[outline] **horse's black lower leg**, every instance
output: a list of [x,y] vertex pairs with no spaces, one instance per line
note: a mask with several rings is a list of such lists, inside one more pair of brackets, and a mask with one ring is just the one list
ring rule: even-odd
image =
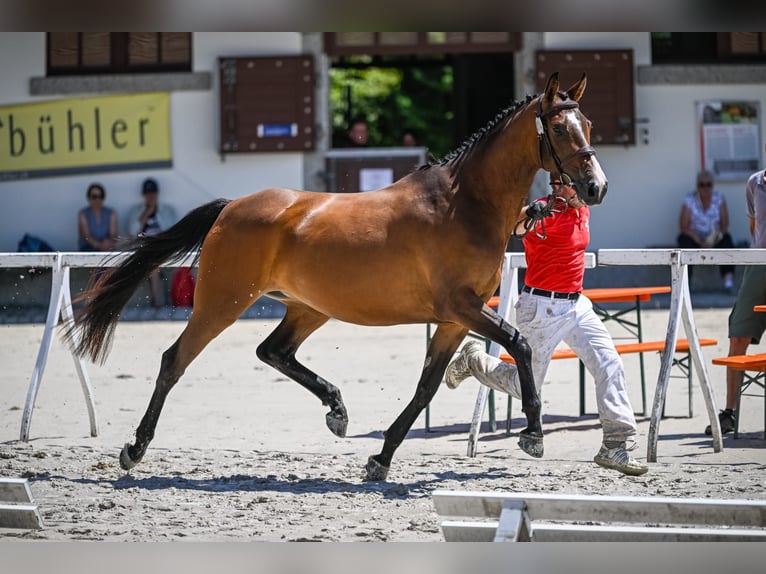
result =
[[177,372],[176,361],[180,338],[162,355],[161,367],[149,405],[136,431],[136,438],[133,445],[128,443],[123,447],[120,457],[120,465],[125,470],[131,469],[141,461],[153,437],[157,423],[167,395],[183,373]]
[[426,407],[437,392],[447,365],[460,342],[465,337],[466,329],[454,325],[440,326],[436,330],[427,353],[424,367],[413,398],[385,433],[384,445],[380,453],[369,457],[366,467],[366,479],[372,481],[384,480],[387,476],[393,456],[422,410]]
[[506,349],[513,358],[517,366],[522,396],[522,409],[527,419],[527,427],[519,433],[519,447],[532,457],[541,458],[544,454],[542,426],[541,421],[541,404],[534,381],[531,363],[531,350],[525,338],[520,334],[518,330],[514,329],[515,333]]
[[308,336],[327,321],[328,317],[307,309],[296,309],[288,307],[287,313],[282,321],[257,349],[257,356],[263,361],[300,384],[320,399],[323,405],[331,407],[326,416],[326,425],[336,436],[345,437],[348,424],[348,415],[339,389],[300,363],[295,357],[296,350]]
[[[519,445],[522,450],[533,457],[539,458],[543,456],[543,436],[541,420],[541,404],[534,380],[531,362],[532,350],[521,333],[486,305],[482,305],[480,316],[466,314],[462,317],[466,325],[473,331],[502,345],[513,358],[517,366],[522,398],[522,408],[527,420],[527,427],[519,434]],[[471,305],[464,307],[470,309]]]

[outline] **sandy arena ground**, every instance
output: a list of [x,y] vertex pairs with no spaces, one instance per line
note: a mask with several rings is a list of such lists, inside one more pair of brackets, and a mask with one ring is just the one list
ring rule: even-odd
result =
[[[46,527],[39,531],[0,530],[0,540],[101,541],[443,541],[430,496],[433,489],[460,489],[727,498],[766,498],[766,443],[763,439],[763,399],[744,397],[739,441],[726,434],[723,453],[713,453],[711,439],[702,433],[707,421],[701,393],[695,379],[693,419],[686,418],[686,380],[672,378],[658,448],[658,460],[643,477],[628,477],[596,466],[591,460],[600,445],[600,427],[596,416],[578,417],[577,362],[570,360],[553,362],[543,390],[546,457],[539,461],[526,456],[504,432],[505,397],[497,398],[498,430],[482,432],[476,458],[466,457],[467,432],[478,385],[472,378],[452,392],[443,385],[431,405],[432,432],[426,433],[422,414],[396,454],[387,482],[372,483],[362,480],[367,457],[380,451],[383,433],[412,396],[425,353],[425,326],[370,328],[332,322],[308,338],[298,357],[342,390],[350,418],[347,439],[338,439],[325,428],[325,409],[314,396],[256,359],[254,349],[277,323],[271,320],[241,320],[220,336],[195,361],[168,398],[155,437],[142,463],[128,474],[120,469],[117,458],[122,445],[130,440],[147,405],[162,353],[181,333],[184,322],[120,323],[109,359],[104,366],[87,365],[96,399],[100,436],[90,437],[85,403],[70,354],[59,338],[55,340],[39,390],[28,443],[18,441],[26,394],[42,334],[43,325],[0,325],[0,361],[3,381],[0,402],[0,477],[28,477]],[[710,358],[727,354],[726,321],[728,310],[695,310],[699,336],[718,339],[720,345],[703,349],[719,409],[724,398],[724,369],[710,364]],[[667,310],[644,311],[645,340],[665,338]],[[625,357],[634,406],[640,407],[638,357]],[[660,356],[646,355],[648,402],[651,409]],[[639,417],[640,458],[645,459],[649,417]],[[513,401],[513,435],[523,426],[519,402]],[[595,408],[589,385],[589,411]]]

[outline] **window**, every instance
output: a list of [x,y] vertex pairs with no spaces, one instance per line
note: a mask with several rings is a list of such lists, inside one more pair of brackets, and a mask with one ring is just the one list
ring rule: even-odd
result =
[[328,32],[323,35],[326,54],[337,56],[360,54],[377,55],[384,54],[422,54],[484,52],[513,52],[521,49],[521,33],[517,32],[334,32]]
[[663,32],[651,34],[652,60],[654,64],[688,64],[741,63],[766,62],[766,32],[723,32],[693,33]]
[[175,32],[136,32],[132,33],[84,32],[49,32],[47,36],[47,76],[66,75],[147,73],[166,72],[191,72],[191,33]]

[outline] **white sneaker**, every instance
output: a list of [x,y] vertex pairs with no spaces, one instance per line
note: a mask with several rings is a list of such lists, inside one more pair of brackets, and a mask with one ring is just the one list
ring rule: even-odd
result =
[[603,444],[593,461],[601,466],[619,471],[627,475],[636,476],[642,475],[648,472],[648,466],[640,463],[631,457],[625,447],[606,448]]
[[445,372],[445,382],[449,389],[456,389],[464,380],[472,375],[468,361],[471,355],[476,353],[483,352],[483,346],[477,341],[468,341],[462,348],[458,355],[448,366]]

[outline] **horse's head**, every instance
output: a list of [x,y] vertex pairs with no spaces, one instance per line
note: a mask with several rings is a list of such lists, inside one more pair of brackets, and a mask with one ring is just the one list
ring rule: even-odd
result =
[[537,100],[536,128],[539,140],[540,156],[543,168],[554,174],[559,174],[563,182],[572,186],[582,201],[589,205],[595,205],[601,203],[607,191],[608,183],[605,175],[596,157],[594,148],[590,146],[590,135],[591,123],[581,111],[578,103],[584,92],[587,80],[585,75],[564,93],[559,92],[558,73],[553,73],[548,81],[544,91]]

